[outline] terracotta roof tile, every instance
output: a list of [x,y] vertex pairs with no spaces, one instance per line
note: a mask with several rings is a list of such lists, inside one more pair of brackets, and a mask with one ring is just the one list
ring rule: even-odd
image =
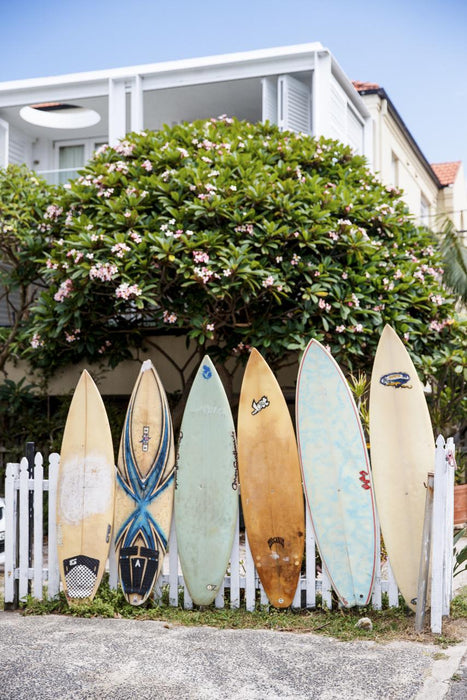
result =
[[380,85],[379,85],[375,83],[358,81],[352,81],[352,83],[356,90],[360,92],[362,91],[371,90],[376,90],[380,89]]
[[431,164],[431,166],[443,187],[454,183],[460,166],[462,161],[456,161],[454,162],[449,162],[443,163]]

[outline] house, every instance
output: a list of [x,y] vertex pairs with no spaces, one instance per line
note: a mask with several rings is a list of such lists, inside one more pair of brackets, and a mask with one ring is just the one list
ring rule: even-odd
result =
[[405,200],[413,214],[418,218],[419,222],[435,230],[441,229],[446,217],[451,219],[458,230],[466,229],[467,207],[467,192],[461,162],[433,165],[428,162],[385,90],[377,84],[373,83],[353,81],[353,85],[363,99],[372,117],[373,131],[373,168],[378,174],[382,181],[403,190]]
[[52,183],[67,182],[90,157],[94,150],[104,143],[114,143],[128,132],[159,128],[163,125],[227,114],[252,121],[268,120],[286,129],[339,139],[367,158],[370,166],[384,182],[402,189],[410,210],[420,222],[432,225],[439,214],[467,216],[467,198],[461,167],[455,183],[440,182],[437,170],[431,167],[383,88],[373,83],[351,82],[329,50],[318,43],[300,45],[52,77],[0,83],[0,167],[10,163],[25,163],[42,174]]
[[446,215],[452,220],[457,231],[463,232],[465,241],[465,235],[467,231],[467,213],[465,181],[462,161],[451,162],[432,164],[432,168],[437,176],[442,188],[439,194],[439,199],[438,208],[440,213]]
[[[115,143],[127,133],[226,114],[251,121],[268,120],[281,128],[337,139],[367,158],[369,165],[384,183],[403,189],[406,202],[417,220],[432,226],[440,214],[461,216],[455,222],[464,228],[467,209],[463,171],[460,164],[452,182],[438,169],[431,167],[383,88],[374,83],[352,83],[330,51],[319,43],[301,45],[89,72],[0,83],[0,167],[10,163],[25,163],[54,183],[64,182],[73,177],[102,143]],[[113,393],[126,393],[132,385],[125,383]]]

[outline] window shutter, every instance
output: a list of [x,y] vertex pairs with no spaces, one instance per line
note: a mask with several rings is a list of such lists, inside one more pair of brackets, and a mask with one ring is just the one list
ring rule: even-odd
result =
[[262,122],[268,121],[272,124],[277,124],[278,120],[277,89],[277,79],[274,77],[262,78]]
[[330,99],[330,109],[329,132],[329,136],[344,143],[347,143],[346,124],[346,120],[347,102],[345,94],[333,77],[331,80]]
[[25,139],[18,134],[10,131],[9,146],[9,162],[15,164],[20,164],[24,163],[26,159],[25,154]]
[[1,119],[0,120],[0,167],[5,168],[8,163],[9,141],[9,126],[7,122]]
[[288,75],[279,76],[278,82],[279,100],[279,117],[278,121],[279,127],[283,130],[288,130],[310,134],[311,132],[311,88],[298,80]]
[[347,109],[347,126],[348,142],[352,149],[358,154],[363,154],[363,141],[364,125],[352,108],[348,104]]

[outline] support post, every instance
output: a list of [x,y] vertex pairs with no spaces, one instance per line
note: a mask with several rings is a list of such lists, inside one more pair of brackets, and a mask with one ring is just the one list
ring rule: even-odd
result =
[[431,535],[433,507],[434,483],[434,474],[428,472],[426,488],[426,493],[425,508],[419,571],[416,612],[415,629],[418,632],[422,631],[425,617],[428,583],[429,575]]

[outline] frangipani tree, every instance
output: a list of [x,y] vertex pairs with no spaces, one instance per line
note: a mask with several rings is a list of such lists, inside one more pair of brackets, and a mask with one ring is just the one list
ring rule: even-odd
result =
[[458,347],[458,327],[452,301],[443,288],[440,261],[431,233],[416,227],[397,191],[382,185],[370,172],[363,159],[335,141],[284,132],[269,124],[250,124],[225,117],[167,128],[155,133],[132,134],[114,147],[103,146],[76,180],[58,195],[54,210],[45,223],[54,244],[44,263],[49,289],[40,299],[27,340],[32,363],[49,371],[77,359],[102,360],[114,367],[150,336],[184,332],[203,354],[207,345],[216,359],[244,358],[252,344],[264,353],[275,370],[290,360],[290,352],[301,350],[313,335],[326,345],[347,370],[369,369],[383,325],[389,321],[409,344],[421,367],[423,355],[434,359],[438,347]]

